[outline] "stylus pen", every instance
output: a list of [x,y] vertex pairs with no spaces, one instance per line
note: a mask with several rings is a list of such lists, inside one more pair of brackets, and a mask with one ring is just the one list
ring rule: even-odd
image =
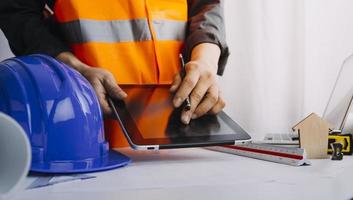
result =
[[[183,80],[186,74],[185,64],[182,54],[179,54],[180,61],[182,66],[182,71],[181,76]],[[188,111],[191,109],[190,97],[188,96],[185,100],[185,104],[184,109]]]

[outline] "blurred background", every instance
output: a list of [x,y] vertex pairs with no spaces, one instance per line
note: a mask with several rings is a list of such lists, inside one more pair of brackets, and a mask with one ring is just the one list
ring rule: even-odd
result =
[[[304,117],[312,112],[322,115],[341,65],[344,59],[353,53],[353,1],[349,0],[334,1],[330,0],[225,0],[225,15],[228,45],[230,46],[231,54],[224,76],[219,79],[227,104],[225,111],[242,126],[256,139],[262,139],[266,133],[290,133],[293,125]],[[9,49],[6,39],[0,30],[0,60],[13,56]]]
[[312,112],[322,115],[342,63],[344,59],[353,53],[353,1],[345,0],[340,1],[320,0],[225,0],[225,18],[227,27],[227,40],[231,50],[231,55],[224,75],[221,79],[221,83],[227,102],[226,111],[256,139],[262,139],[266,133],[289,133],[294,124]]

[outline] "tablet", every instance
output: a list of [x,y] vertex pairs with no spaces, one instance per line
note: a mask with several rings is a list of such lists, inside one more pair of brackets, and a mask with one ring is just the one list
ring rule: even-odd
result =
[[173,94],[169,92],[169,85],[119,85],[128,95],[124,101],[114,100],[109,99],[109,103],[128,141],[132,148],[142,150],[153,150],[173,148],[196,147],[216,145],[225,145],[249,142],[251,138],[244,130],[225,113],[221,112],[217,115],[207,115],[191,121],[187,126],[180,121],[181,112],[181,108],[175,109],[172,103]]

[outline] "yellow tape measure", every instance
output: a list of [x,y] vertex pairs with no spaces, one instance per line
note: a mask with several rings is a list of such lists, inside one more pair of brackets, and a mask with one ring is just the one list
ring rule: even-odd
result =
[[342,148],[342,153],[345,155],[351,155],[353,154],[353,150],[352,146],[353,140],[352,134],[341,134],[337,135],[329,135],[328,148],[328,153],[332,154],[331,153],[333,152],[331,146],[332,143],[341,143],[343,147]]

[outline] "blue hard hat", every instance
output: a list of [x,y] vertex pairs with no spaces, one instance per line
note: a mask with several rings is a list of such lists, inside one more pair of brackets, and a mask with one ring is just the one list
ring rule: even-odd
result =
[[87,80],[79,73],[51,57],[43,55],[33,55],[8,59],[0,63],[0,110],[14,118],[23,128],[26,132],[29,138],[32,149],[32,156],[31,171],[35,172],[54,173],[76,173],[106,170],[123,166],[130,162],[129,158],[115,151],[109,150],[109,145],[104,137],[104,132],[102,114],[98,100],[93,89]]

